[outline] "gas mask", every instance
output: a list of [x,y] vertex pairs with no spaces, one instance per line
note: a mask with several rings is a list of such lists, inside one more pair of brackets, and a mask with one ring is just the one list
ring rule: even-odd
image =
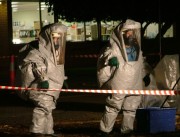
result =
[[53,32],[52,35],[52,46],[53,44],[52,48],[53,48],[54,59],[57,65],[59,65],[64,64],[65,48],[66,37],[65,33],[57,32]]
[[135,44],[135,38],[134,38],[131,36],[129,36],[128,39],[128,43],[130,46]]
[[130,29],[126,29],[122,30],[121,35],[122,33],[123,45],[122,43],[124,51],[127,61],[137,61],[138,59],[140,48],[140,39],[139,35],[140,37],[139,29],[135,29],[137,28],[133,29],[132,28]]
[[66,39],[67,27],[60,23],[56,23],[52,26],[51,27],[51,43],[52,47],[51,47],[54,59],[55,64],[58,65],[63,65],[65,62],[65,55]]
[[57,50],[59,49],[61,40],[60,40],[61,38],[61,34],[59,33],[52,33],[52,37],[53,41],[54,49]]
[[53,38],[54,46],[55,50],[58,50],[60,46],[60,43],[59,38],[55,37]]
[[59,44],[54,44],[55,51],[56,50],[58,50],[60,46]]

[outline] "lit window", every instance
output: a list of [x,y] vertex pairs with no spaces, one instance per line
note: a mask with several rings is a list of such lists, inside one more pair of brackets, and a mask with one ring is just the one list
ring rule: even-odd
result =
[[[11,3],[12,11],[13,36],[13,40],[12,40],[14,44],[28,43],[29,42],[36,39],[38,36],[40,30],[42,26],[52,23],[54,22],[54,17],[52,14],[48,13],[47,6],[42,2],[40,6],[41,6],[41,18],[40,20],[39,11],[39,2],[27,2],[23,1],[25,2],[13,2]],[[42,21],[42,25],[41,27],[40,21],[41,23]]]

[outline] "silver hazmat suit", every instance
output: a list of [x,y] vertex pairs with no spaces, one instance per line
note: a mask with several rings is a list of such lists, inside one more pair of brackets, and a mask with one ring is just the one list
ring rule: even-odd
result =
[[[159,62],[154,69],[146,69],[147,73],[151,73],[150,77],[151,79],[151,83],[146,87],[143,89],[152,90],[178,90],[180,85],[180,81],[178,84],[179,76],[180,76],[179,69],[179,55],[177,54],[173,54],[175,55],[165,55]],[[142,100],[141,107],[145,108],[152,107],[176,107],[178,112],[179,110],[180,112],[180,106],[178,102],[180,101],[180,99],[179,95],[175,96],[156,95],[144,95]],[[148,64],[146,64],[146,68],[148,68]]]
[[[100,88],[104,89],[127,90],[138,90],[143,89],[143,80],[142,80],[144,76],[143,71],[143,60],[141,48],[141,39],[140,30],[141,26],[140,23],[129,19],[128,18],[125,22],[121,22],[113,31],[112,35],[110,37],[110,43],[100,54],[97,64],[97,76]],[[136,111],[141,101],[141,95],[132,95],[112,94],[111,96],[107,97],[106,102],[105,111],[100,122],[100,130],[104,132],[111,132],[115,122],[117,116],[121,109],[123,112],[123,119],[121,129],[121,133],[126,133],[132,131],[134,127],[133,126],[135,118]],[[133,60],[128,54],[129,52],[128,46],[126,46],[127,42],[124,36],[126,31],[129,30],[133,31],[133,36],[136,41],[136,46],[138,46],[136,49],[136,56]],[[113,57],[117,57],[119,63],[119,67],[109,66],[108,63],[109,59]]]
[[[18,67],[21,72],[21,77],[22,83],[20,84],[24,87],[37,88],[39,88],[39,83],[43,81],[48,81],[49,85],[49,89],[61,89],[63,85],[64,79],[64,59],[65,49],[66,37],[67,27],[63,25],[58,23],[54,23],[43,27],[39,35],[39,39],[37,44],[38,44],[36,48],[32,48],[25,57],[19,65]],[[60,93],[59,91],[37,90],[31,90],[27,91],[21,91],[20,93],[28,96],[26,96],[26,97],[33,101],[35,105],[35,107],[33,111],[32,124],[30,128],[30,132],[35,133],[48,134],[52,134],[54,133],[53,126],[53,121],[52,112],[56,107],[56,102],[58,98]],[[59,39],[59,40],[55,45],[53,41],[53,35],[58,35]],[[56,56],[56,49],[59,53],[59,57],[57,59]],[[56,44],[57,45],[59,46],[55,48]]]

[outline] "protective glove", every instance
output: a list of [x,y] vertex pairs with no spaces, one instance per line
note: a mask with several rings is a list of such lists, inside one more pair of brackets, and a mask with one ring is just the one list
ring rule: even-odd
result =
[[144,83],[145,83],[145,87],[147,87],[150,83],[151,79],[150,81],[150,76],[149,75],[151,74],[147,74],[143,79]]
[[43,81],[39,83],[39,88],[42,89],[49,89],[49,83],[46,79],[46,81]]
[[111,57],[113,58],[109,59],[108,65],[117,67],[118,68],[119,67],[119,63],[117,57]]

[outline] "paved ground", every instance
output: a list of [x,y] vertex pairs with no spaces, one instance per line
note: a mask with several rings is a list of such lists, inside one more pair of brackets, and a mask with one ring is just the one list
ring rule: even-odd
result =
[[[55,123],[54,121],[55,126],[54,127],[55,131],[61,135],[61,137],[97,137],[99,130],[99,121],[101,117],[102,113],[104,109],[104,102],[107,94],[90,94],[88,93],[84,94],[70,93],[64,94],[62,93],[58,102],[57,107],[53,114]],[[28,129],[31,122],[31,117],[33,106],[30,102],[26,102],[17,97],[16,94],[12,94],[11,92],[7,91],[1,91],[0,94],[0,137],[28,137],[29,133],[28,134]],[[176,116],[176,128],[174,132],[150,134],[148,133],[140,133],[136,132],[129,137],[176,137],[180,136],[180,118],[178,114]],[[113,131],[110,135],[110,137],[120,137],[119,128],[121,124],[122,115],[120,113],[115,124]]]

